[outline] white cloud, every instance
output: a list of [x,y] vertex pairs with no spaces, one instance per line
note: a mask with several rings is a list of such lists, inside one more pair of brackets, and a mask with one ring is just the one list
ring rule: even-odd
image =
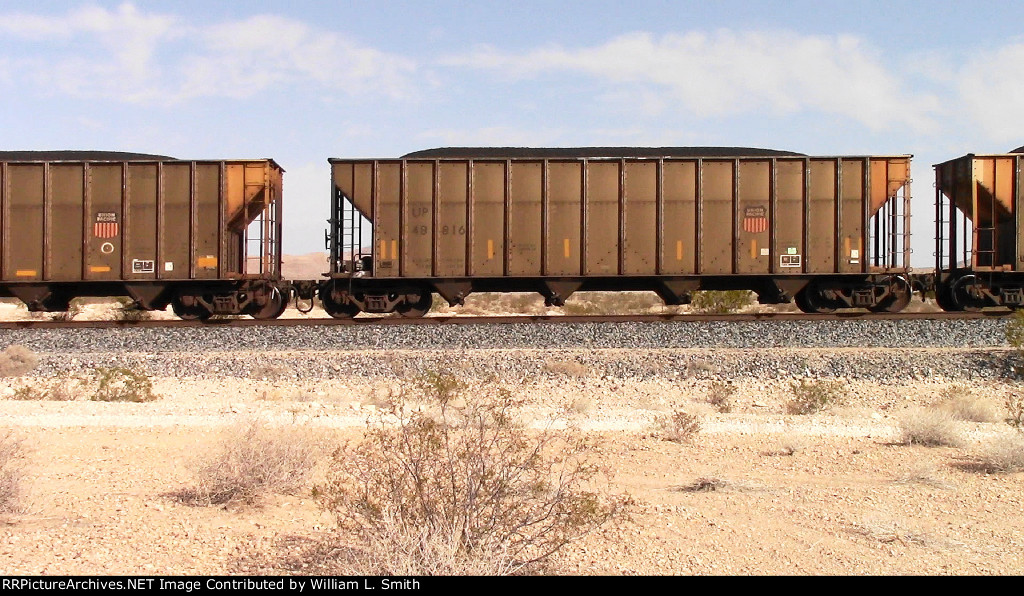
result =
[[963,108],[962,121],[965,126],[979,128],[982,133],[994,142],[1007,143],[1007,146],[996,151],[1007,151],[1024,144],[1024,43],[1016,42],[998,48],[976,52],[959,70],[956,80]]
[[[490,70],[501,77],[530,78],[550,73],[573,73],[592,78],[617,90],[645,97],[644,110],[670,110],[674,104],[703,118],[757,112],[784,114],[813,110],[849,117],[876,131],[900,124],[923,132],[932,129],[939,102],[934,97],[906,92],[886,59],[854,36],[803,36],[792,32],[737,32],[722,30],[713,33],[695,32],[655,36],[645,33],[624,34],[598,46],[570,49],[554,46],[519,54],[504,53],[485,46],[469,54],[445,59],[444,64]],[[664,98],[659,102],[650,100],[651,96]]]
[[39,89],[82,98],[102,98],[137,103],[167,104],[202,97],[251,98],[262,92],[291,85],[310,84],[348,95],[382,95],[395,98],[411,96],[414,61],[356,44],[334,33],[320,30],[295,20],[276,16],[257,16],[210,25],[196,25],[178,16],[143,12],[128,3],[114,10],[96,7],[73,10],[55,17],[16,13],[0,14],[0,33],[15,43],[20,57],[13,62],[18,68],[15,76],[35,83]]

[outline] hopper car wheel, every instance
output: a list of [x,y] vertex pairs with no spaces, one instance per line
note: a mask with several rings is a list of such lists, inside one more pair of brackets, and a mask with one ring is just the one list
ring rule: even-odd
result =
[[968,288],[977,282],[977,278],[973,275],[965,275],[952,283],[951,288],[952,301],[956,304],[958,310],[973,312],[979,311],[987,305],[986,300],[982,297],[976,297],[971,295]]
[[417,318],[422,317],[428,312],[432,305],[433,297],[432,292],[425,290],[418,291],[418,299],[413,303],[406,302],[396,308],[400,316],[407,318]]
[[261,307],[255,307],[247,313],[254,319],[261,320],[266,320],[279,318],[287,308],[288,302],[286,295],[277,288],[273,288],[269,299],[265,305]]
[[909,283],[902,276],[894,276],[888,280],[891,286],[891,293],[873,307],[868,310],[875,312],[900,312],[909,305],[912,297],[912,290]]
[[205,320],[211,317],[212,313],[201,305],[185,306],[178,297],[171,301],[172,310],[176,316],[184,320]]
[[354,317],[360,312],[360,308],[355,304],[348,302],[338,302],[332,299],[329,294],[321,294],[320,299],[325,312],[335,319],[349,319]]
[[935,294],[935,299],[938,306],[943,310],[949,312],[953,312],[962,310],[953,299],[952,289],[949,285],[942,283],[936,285]]
[[797,306],[802,312],[809,313],[827,314],[835,312],[839,306],[832,300],[828,299],[822,295],[817,285],[812,283],[807,286],[793,298]]

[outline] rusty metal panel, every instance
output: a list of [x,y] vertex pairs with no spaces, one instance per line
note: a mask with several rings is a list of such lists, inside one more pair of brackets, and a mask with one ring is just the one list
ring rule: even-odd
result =
[[540,276],[542,272],[542,238],[543,220],[542,211],[543,205],[544,163],[540,161],[512,161],[511,165],[510,180],[510,196],[509,247],[509,261],[508,274],[515,276]]
[[195,279],[215,279],[222,276],[221,260],[223,256],[220,249],[220,228],[222,220],[221,183],[220,163],[196,163],[195,168],[193,205],[195,205],[193,215],[194,241],[193,247]]
[[191,264],[192,221],[191,212],[192,165],[186,161],[182,163],[164,163],[163,168],[163,224],[160,231],[162,242],[162,253],[159,257],[159,267],[162,279],[189,279],[193,268]]
[[775,202],[772,217],[772,224],[774,228],[774,244],[772,252],[772,272],[782,274],[797,274],[803,272],[804,202],[806,162],[802,160],[777,160],[776,164],[775,181]]
[[91,163],[89,167],[87,198],[88,211],[86,217],[87,233],[89,238],[86,257],[85,278],[89,280],[116,280],[121,278],[123,223],[123,198],[124,172],[122,163]]
[[809,273],[832,273],[836,271],[835,260],[836,218],[837,167],[838,159],[810,159],[808,166],[808,200],[806,206],[807,212],[806,247],[805,271]]
[[472,239],[471,276],[503,276],[504,270],[505,232],[506,162],[475,161],[472,170]]
[[741,160],[739,165],[736,213],[737,223],[735,260],[737,273],[748,274],[768,273],[771,259],[770,232],[770,206],[772,173],[770,160]]
[[626,161],[624,181],[624,197],[622,262],[623,268],[622,273],[626,275],[651,275],[656,274],[658,242],[657,210],[658,188],[658,161]]
[[3,217],[5,245],[6,250],[4,268],[7,281],[24,281],[41,280],[43,276],[44,246],[44,200],[46,167],[41,164],[9,164],[6,183],[7,193]]
[[432,275],[433,267],[433,243],[434,233],[433,222],[434,214],[435,162],[410,162],[406,164],[405,196],[403,217],[402,254],[403,260],[402,277],[428,277]]
[[401,235],[401,202],[403,174],[403,166],[401,162],[377,162],[374,189],[374,209],[375,265],[374,276],[379,277],[397,277],[401,275],[401,246],[403,239]]
[[620,206],[621,176],[620,161],[587,161],[585,204],[586,220],[584,226],[586,232],[583,259],[585,266],[584,274],[604,276],[619,274]]
[[867,160],[859,159],[843,159],[841,163],[841,197],[837,243],[840,247],[840,251],[837,271],[843,273],[854,273],[867,271],[867,260],[864,256],[864,223],[866,203],[869,199],[867,190],[865,164]]
[[125,216],[124,234],[126,250],[123,267],[126,279],[156,279],[157,245],[157,208],[158,182],[157,178],[158,166],[154,164],[128,164],[128,198]]
[[1024,222],[1021,221],[1024,216],[1024,204],[1022,204],[1022,182],[1021,161],[1021,157],[1017,155],[1013,156],[1014,162],[1014,172],[1013,176],[1014,184],[1013,196],[1014,200],[1016,233],[1016,241],[1014,267],[1012,268],[1016,271],[1024,270]]
[[583,166],[581,161],[549,161],[548,166],[548,191],[544,252],[545,262],[544,271],[545,275],[581,275],[581,232],[583,200]]
[[51,211],[51,219],[48,261],[48,270],[50,279],[58,281],[81,281],[83,273],[84,166],[80,164],[50,164]]
[[665,160],[663,164],[662,179],[662,214],[660,223],[662,240],[661,253],[661,274],[695,274],[697,253],[696,230],[697,183],[697,161],[687,161]]
[[722,161],[704,160],[701,175],[701,228],[699,236],[700,264],[700,274],[729,274],[733,272],[734,198],[735,170],[735,161]]
[[435,260],[436,276],[466,276],[467,232],[468,162],[451,162],[445,161],[438,164],[437,224],[436,255]]

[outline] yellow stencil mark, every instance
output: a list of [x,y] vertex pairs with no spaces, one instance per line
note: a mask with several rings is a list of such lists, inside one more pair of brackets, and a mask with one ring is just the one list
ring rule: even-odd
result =
[[488,239],[487,244],[487,255],[488,260],[493,259],[494,257],[494,245],[492,239]]
[[89,268],[90,272],[95,273],[102,273],[111,272],[111,268],[108,266],[90,266]]
[[16,276],[21,277],[33,277],[37,275],[37,270],[16,270]]
[[680,261],[682,260],[683,256],[683,245],[682,241],[677,241],[676,246],[676,259]]
[[380,257],[379,255],[380,260],[386,260],[387,258],[386,247],[386,241],[382,239],[381,241],[380,239]]
[[564,258],[569,258],[570,256],[570,241],[567,237],[563,241]]
[[391,258],[393,259],[397,259],[398,257],[397,244],[397,240],[392,240],[391,243]]
[[205,256],[197,258],[197,266],[204,268],[216,268],[218,261],[217,257],[213,256]]
[[751,244],[750,255],[752,260],[757,258],[757,243],[756,239],[752,239]]

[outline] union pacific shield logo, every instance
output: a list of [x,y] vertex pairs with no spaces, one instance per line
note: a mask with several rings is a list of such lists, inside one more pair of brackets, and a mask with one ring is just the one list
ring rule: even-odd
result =
[[118,235],[119,227],[117,221],[117,214],[109,212],[99,212],[96,216],[96,220],[94,224],[94,235],[96,238],[107,239],[112,238]]
[[767,231],[768,225],[767,211],[765,207],[761,206],[757,207],[748,207],[744,209],[743,230],[749,233],[761,233]]

